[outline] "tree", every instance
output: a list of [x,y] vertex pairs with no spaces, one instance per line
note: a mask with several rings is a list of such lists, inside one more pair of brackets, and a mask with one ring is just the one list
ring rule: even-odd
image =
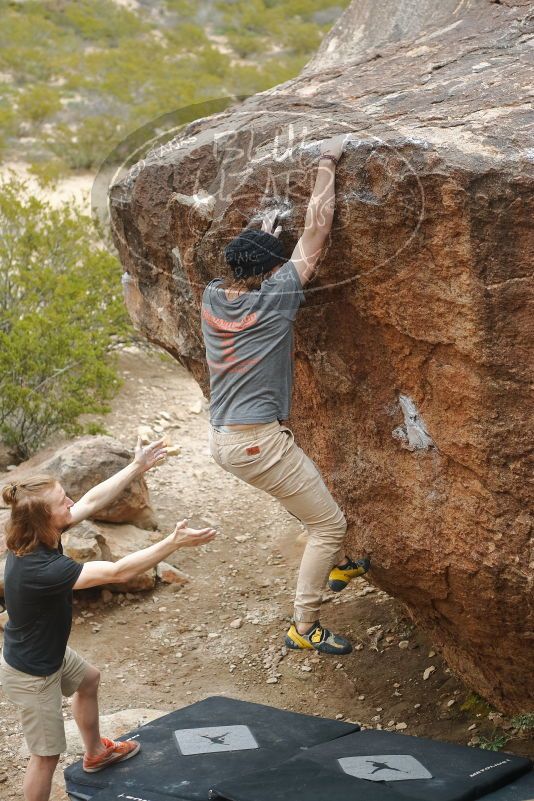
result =
[[99,242],[92,220],[67,203],[55,209],[45,201],[30,195],[24,182],[12,177],[2,184],[0,194],[0,436],[18,458],[26,458],[42,444],[50,434],[59,430],[72,435],[82,430],[77,420],[82,413],[103,413],[119,384],[114,362],[114,350],[131,335],[121,291],[119,262]]

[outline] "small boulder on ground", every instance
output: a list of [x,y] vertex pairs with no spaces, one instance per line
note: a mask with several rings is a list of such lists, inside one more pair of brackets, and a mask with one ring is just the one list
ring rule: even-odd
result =
[[163,583],[172,584],[184,584],[190,582],[190,577],[182,571],[166,562],[160,562],[156,567],[156,572],[157,576]]
[[[150,537],[150,533],[133,525],[126,525],[100,524],[98,530],[101,540],[102,559],[115,562],[126,556],[153,544]],[[106,585],[106,588],[118,592],[134,592],[153,589],[156,582],[156,570],[151,568],[126,582]]]
[[105,545],[105,539],[97,525],[89,521],[82,521],[81,523],[73,527],[62,535],[62,541],[63,551],[66,555],[75,560],[82,563],[104,559]]

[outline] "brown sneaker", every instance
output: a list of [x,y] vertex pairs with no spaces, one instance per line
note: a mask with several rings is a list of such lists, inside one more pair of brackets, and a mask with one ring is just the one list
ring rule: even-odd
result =
[[130,758],[136,755],[140,749],[140,743],[131,740],[121,741],[114,741],[107,738],[100,738],[106,749],[104,752],[97,756],[91,758],[84,754],[83,765],[84,772],[96,772],[106,768],[111,765]]

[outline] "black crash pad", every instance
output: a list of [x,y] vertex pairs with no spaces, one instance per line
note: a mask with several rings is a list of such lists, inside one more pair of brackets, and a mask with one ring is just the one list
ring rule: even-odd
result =
[[289,712],[266,706],[224,697],[212,697],[164,716],[125,735],[121,739],[135,738],[141,742],[142,750],[138,756],[96,773],[84,773],[81,760],[65,769],[66,791],[74,798],[89,799],[100,790],[118,783],[133,787],[138,786],[189,801],[207,801],[211,787],[218,781],[235,778],[280,764],[299,751],[357,731],[357,725]]
[[529,773],[515,780],[496,791],[484,796],[483,801],[534,801],[534,770],[531,770]]
[[269,801],[399,801],[399,796],[382,785],[352,778],[323,768],[315,762],[306,760],[304,754],[298,761],[292,760],[264,771],[217,783],[211,793],[212,801]]
[[121,784],[117,784],[100,791],[97,794],[92,796],[91,801],[185,801],[185,799],[180,799],[176,796],[165,795],[139,786],[128,786]]
[[[311,748],[292,758],[276,771],[265,771],[249,781],[249,777],[216,782],[212,795],[232,801],[284,801],[298,796],[297,791],[302,782],[309,781],[310,771],[320,771],[321,785],[328,789],[327,801],[367,801],[376,798],[388,801],[392,798],[403,801],[470,801],[513,781],[531,768],[530,761],[520,757],[380,731],[369,730],[345,736],[340,739]],[[317,790],[310,798],[321,800]],[[290,794],[289,785],[293,788],[295,795]]]

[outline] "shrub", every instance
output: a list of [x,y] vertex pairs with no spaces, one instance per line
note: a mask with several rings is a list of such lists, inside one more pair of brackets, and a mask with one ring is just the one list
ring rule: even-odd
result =
[[93,41],[106,45],[114,44],[122,37],[128,37],[146,30],[146,24],[138,15],[108,0],[66,0],[55,9],[53,5],[46,7],[45,13],[54,23],[62,28],[69,29],[84,40]]
[[53,135],[49,135],[46,140],[50,149],[57,157],[62,159],[71,169],[88,169],[100,165],[123,137],[125,133],[124,125],[122,120],[112,116],[99,115],[83,119],[74,129],[67,124],[61,124],[55,127]]
[[511,724],[516,728],[522,731],[534,731],[534,713],[526,713],[515,716],[511,720]]
[[130,331],[120,289],[120,268],[117,260],[99,245],[91,220],[67,204],[55,209],[40,199],[28,195],[26,183],[12,178],[2,183],[0,195],[0,227],[3,233],[0,243],[0,436],[18,458],[26,458],[46,441],[48,436],[60,430],[70,434],[80,431],[78,419],[82,413],[102,413],[119,385],[112,353],[119,343],[129,339]]
[[282,38],[286,47],[297,54],[307,54],[311,57],[320,45],[322,37],[322,33],[316,24],[308,22],[294,22],[296,23],[288,27]]
[[504,734],[500,734],[495,731],[492,736],[488,738],[483,736],[478,739],[477,747],[478,747],[484,750],[495,751],[499,751],[505,746],[508,741],[508,737]]
[[461,706],[461,710],[473,715],[482,715],[486,716],[493,711],[490,705],[480,696],[476,692],[471,692]]
[[203,28],[191,22],[181,22],[175,27],[165,29],[165,37],[169,45],[175,48],[192,50],[193,48],[209,44],[209,40]]
[[10,136],[12,136],[16,128],[16,117],[11,107],[4,101],[0,101],[0,152],[7,147]]
[[61,178],[67,177],[69,171],[67,165],[62,159],[56,158],[48,158],[44,161],[33,161],[28,169],[29,174],[35,177],[43,188],[53,188]]
[[248,33],[242,33],[230,31],[227,35],[228,42],[240,58],[245,59],[265,51],[267,46],[265,40],[256,35]]
[[60,94],[58,89],[49,87],[45,85],[35,85],[22,93],[17,100],[19,118],[23,121],[29,121],[33,123],[37,123],[41,122],[49,116],[61,109]]

